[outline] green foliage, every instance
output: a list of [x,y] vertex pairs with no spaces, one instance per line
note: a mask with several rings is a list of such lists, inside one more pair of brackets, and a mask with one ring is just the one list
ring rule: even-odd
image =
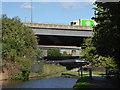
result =
[[0,41],[0,55],[2,55],[2,43]]
[[21,70],[24,71],[28,71],[26,70],[30,71],[30,60],[26,59],[28,58],[15,57],[14,61],[16,62],[20,62],[19,63],[21,66]]
[[21,72],[17,75],[15,75],[11,76],[11,79],[16,80],[27,80],[30,72],[30,60],[26,59],[27,58],[15,57],[14,60],[14,62],[18,62],[19,63],[21,68],[20,67],[21,71],[20,69]]
[[58,49],[49,49],[48,52],[48,56],[61,56],[60,50]]
[[66,51],[64,51],[62,55],[61,53],[62,56],[67,56],[68,55]]
[[120,2],[104,2],[106,3],[99,2],[95,2],[95,4],[97,7],[93,9],[96,11],[96,16],[92,18],[99,24],[94,28],[93,43],[94,47],[95,47],[98,54],[107,57],[105,56],[114,57],[116,62],[120,67],[120,55],[119,57],[120,49],[120,22],[119,24],[120,16]]
[[67,54],[67,52],[65,51],[60,55],[63,56],[71,56],[71,54]]
[[25,26],[21,23],[19,18],[17,17],[10,19],[6,17],[8,16],[4,15],[2,17],[2,42],[3,50],[2,48],[3,59],[5,60],[9,60],[13,61],[15,56],[19,56],[24,57],[22,56],[30,57],[34,57],[32,56],[36,55],[37,44],[37,40],[36,37],[31,29]]
[[103,67],[108,68],[108,69],[117,67],[116,62],[115,64],[114,58],[108,56],[106,57],[100,55],[96,53],[96,49],[97,48],[93,47],[92,40],[91,38],[87,39],[83,42],[85,42],[84,45],[86,45],[86,48],[81,50],[83,51],[81,52],[82,56],[80,56],[90,63],[90,65],[97,67]]
[[41,73],[42,77],[44,75],[49,75],[54,74],[59,72],[66,71],[66,67],[60,65],[50,64],[45,64],[44,67],[43,73]]
[[22,73],[17,74],[19,75],[15,75],[11,76],[11,79],[14,80],[24,80],[23,76],[22,78]]
[[9,18],[5,15],[3,15],[1,19],[2,21],[2,53],[4,62],[14,62],[14,63],[18,62],[21,68],[21,72],[17,75],[12,76],[11,79],[27,80],[28,78],[28,76],[30,72],[30,59],[36,56],[37,54],[37,38],[34,34],[32,30],[32,29],[29,28],[25,26],[21,23],[19,18],[17,17],[15,17],[11,19]]
[[44,57],[45,55],[45,51],[47,54],[47,51],[41,49],[37,49],[37,57]]

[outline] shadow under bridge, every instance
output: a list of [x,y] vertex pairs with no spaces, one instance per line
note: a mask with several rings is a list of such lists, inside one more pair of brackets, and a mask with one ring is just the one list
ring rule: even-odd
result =
[[52,60],[46,61],[46,63],[53,64],[59,64],[66,67],[68,69],[78,68],[83,66],[89,64],[88,62],[83,60],[79,58],[77,59],[72,59],[58,60]]

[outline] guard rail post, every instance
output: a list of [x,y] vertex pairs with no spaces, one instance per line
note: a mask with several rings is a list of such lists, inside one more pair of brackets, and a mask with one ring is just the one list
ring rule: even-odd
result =
[[90,68],[89,73],[89,77],[92,78],[92,70]]

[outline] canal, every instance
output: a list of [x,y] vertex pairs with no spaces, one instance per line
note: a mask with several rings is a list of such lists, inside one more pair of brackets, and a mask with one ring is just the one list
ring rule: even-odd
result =
[[23,81],[25,82],[21,81],[3,81],[3,88],[72,88],[76,82],[78,80],[76,78],[72,78],[60,77],[53,77],[55,78],[43,79],[35,80]]

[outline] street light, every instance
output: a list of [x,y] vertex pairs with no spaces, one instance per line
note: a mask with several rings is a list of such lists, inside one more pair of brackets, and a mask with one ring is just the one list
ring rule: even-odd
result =
[[32,22],[32,0],[31,1],[31,24]]
[[27,18],[28,17],[25,17],[25,23]]

